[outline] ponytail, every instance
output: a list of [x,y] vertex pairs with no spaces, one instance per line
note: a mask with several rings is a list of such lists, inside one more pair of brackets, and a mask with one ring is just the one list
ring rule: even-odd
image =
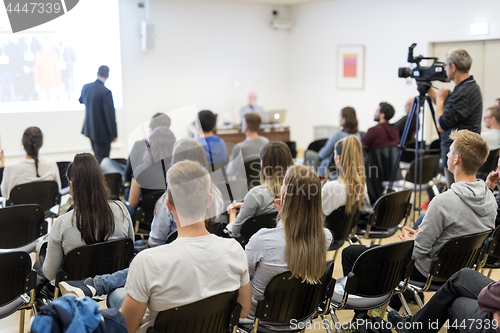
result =
[[36,177],[40,177],[38,168],[39,164],[38,154],[41,147],[43,143],[43,135],[41,131],[38,127],[28,127],[23,134],[22,144],[28,156],[34,159],[36,172]]

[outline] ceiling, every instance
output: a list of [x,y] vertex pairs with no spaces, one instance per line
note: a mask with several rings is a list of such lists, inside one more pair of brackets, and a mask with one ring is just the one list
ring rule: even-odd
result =
[[204,1],[230,2],[237,3],[249,3],[268,4],[289,5],[293,5],[318,2],[324,1],[328,1],[326,0],[201,0]]

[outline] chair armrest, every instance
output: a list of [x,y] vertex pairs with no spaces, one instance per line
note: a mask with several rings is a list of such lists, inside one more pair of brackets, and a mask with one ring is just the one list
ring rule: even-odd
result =
[[55,286],[58,287],[58,285],[61,281],[65,281],[69,278],[68,273],[67,273],[63,270],[61,269],[56,273]]
[[238,303],[236,302],[231,312],[231,313],[228,325],[228,329],[232,332],[232,328],[238,325],[240,317],[241,309],[242,311],[242,306]]

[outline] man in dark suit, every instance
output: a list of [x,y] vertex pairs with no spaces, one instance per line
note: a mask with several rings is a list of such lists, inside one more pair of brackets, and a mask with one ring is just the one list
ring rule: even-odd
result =
[[86,106],[86,113],[82,133],[90,139],[94,154],[99,163],[104,158],[109,156],[112,142],[116,142],[117,138],[117,129],[115,115],[115,110],[111,91],[104,85],[109,76],[109,68],[106,66],[100,66],[97,74],[98,78],[95,82],[84,85],[82,89],[81,96],[78,101]]

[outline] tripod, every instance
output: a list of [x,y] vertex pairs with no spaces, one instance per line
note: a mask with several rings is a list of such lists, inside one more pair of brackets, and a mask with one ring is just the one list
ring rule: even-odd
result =
[[[414,149],[415,157],[414,180],[415,180],[413,210],[413,221],[415,221],[415,211],[420,211],[421,201],[422,177],[422,168],[423,158],[427,151],[426,150],[425,145],[423,148],[420,143],[424,141],[424,129],[425,111],[424,113],[425,102],[428,103],[432,118],[437,131],[439,133],[435,119],[435,113],[431,99],[426,93],[432,84],[425,82],[417,82],[417,88],[419,95],[415,97],[409,114],[407,118],[403,133],[400,139],[396,160],[392,169],[387,192],[389,193],[392,191],[394,180],[396,176],[403,151],[406,149],[406,143],[407,139],[413,119],[416,115],[416,118],[415,148]],[[422,121],[420,122],[419,112],[422,114]],[[417,190],[418,192],[418,207],[417,204]]]

